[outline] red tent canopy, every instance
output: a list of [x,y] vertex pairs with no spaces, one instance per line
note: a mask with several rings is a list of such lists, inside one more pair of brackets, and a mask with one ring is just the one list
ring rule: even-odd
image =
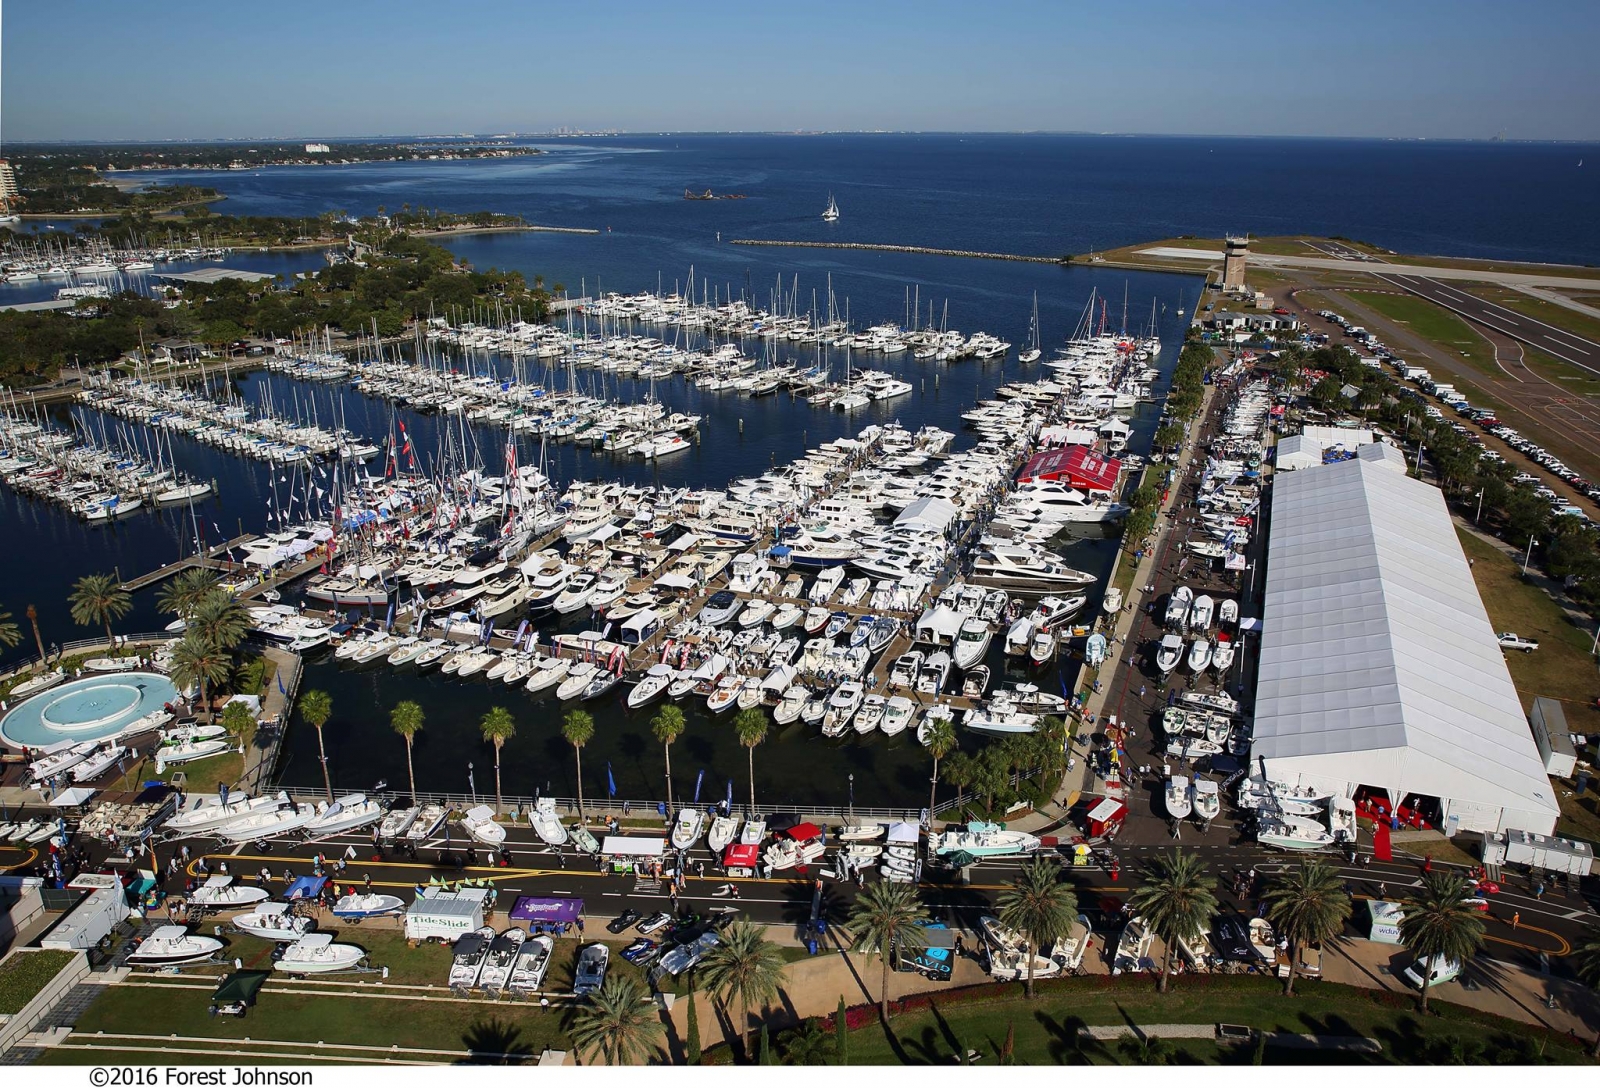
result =
[[1034,481],[1059,481],[1073,487],[1088,491],[1111,492],[1115,487],[1121,465],[1120,459],[1106,457],[1091,447],[1082,445],[1070,445],[1058,449],[1041,452],[1029,460],[1018,477],[1019,484]]
[[736,867],[749,868],[754,868],[759,861],[759,848],[757,844],[733,843],[726,848],[723,861],[725,867],[732,868]]
[[825,832],[813,823],[805,822],[792,827],[781,833],[797,841],[806,841],[821,838]]

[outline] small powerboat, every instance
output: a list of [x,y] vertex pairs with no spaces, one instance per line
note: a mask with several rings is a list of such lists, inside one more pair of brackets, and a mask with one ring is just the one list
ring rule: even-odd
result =
[[355,945],[334,943],[331,933],[310,933],[286,948],[283,955],[274,964],[274,969],[290,974],[322,974],[354,968],[366,955],[365,950]]
[[492,943],[477,983],[478,987],[487,991],[499,991],[508,987],[521,948],[528,936],[526,931],[519,927],[514,927],[499,935]]
[[234,928],[240,932],[270,941],[289,942],[297,941],[311,931],[314,921],[309,917],[291,914],[287,903],[275,903],[263,902],[251,913],[234,917],[232,921]]
[[567,841],[568,835],[556,811],[556,802],[554,798],[542,797],[537,800],[530,816],[530,821],[535,832],[544,843],[558,847]]
[[213,875],[191,894],[190,901],[195,905],[214,910],[230,909],[259,903],[269,898],[269,893],[265,888],[235,884],[232,875]]
[[469,990],[475,987],[493,942],[497,935],[493,927],[484,926],[459,938],[454,945],[452,962],[448,977],[448,984],[452,989]]
[[405,904],[399,897],[385,894],[351,894],[337,899],[331,911],[335,917],[358,920],[401,913],[405,910]]
[[130,966],[161,968],[196,962],[210,958],[222,949],[224,943],[216,938],[190,934],[184,926],[174,925],[159,927],[139,944],[126,960]]
[[702,836],[705,818],[703,811],[693,807],[684,807],[679,813],[671,834],[671,841],[674,848],[680,850],[690,850]]
[[504,842],[506,837],[506,828],[495,821],[493,809],[486,805],[479,805],[464,813],[461,822],[463,827],[472,838],[487,845],[498,846]]
[[514,991],[526,993],[539,990],[543,983],[551,962],[554,944],[553,939],[546,935],[535,935],[521,943],[509,979],[508,988]]

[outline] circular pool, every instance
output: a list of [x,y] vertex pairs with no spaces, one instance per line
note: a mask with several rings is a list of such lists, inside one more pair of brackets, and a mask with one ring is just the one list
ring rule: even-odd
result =
[[177,690],[167,677],[150,671],[83,677],[41,692],[9,710],[0,721],[0,741],[15,747],[41,748],[64,739],[77,742],[110,738],[177,698]]

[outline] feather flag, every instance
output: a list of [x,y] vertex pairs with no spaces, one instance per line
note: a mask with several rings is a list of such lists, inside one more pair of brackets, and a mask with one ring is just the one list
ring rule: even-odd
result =
[[699,797],[704,776],[704,771],[702,768],[697,775],[693,798],[697,804]]
[[607,761],[608,797],[615,798],[617,794],[617,790],[612,770],[610,761]]

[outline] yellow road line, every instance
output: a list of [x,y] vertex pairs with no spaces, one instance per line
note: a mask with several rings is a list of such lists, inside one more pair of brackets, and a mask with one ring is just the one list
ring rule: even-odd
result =
[[[28,865],[39,857],[38,849],[30,847],[22,861],[7,865],[0,865],[0,871],[8,872]],[[0,853],[23,853],[20,848],[9,847],[0,849]]]

